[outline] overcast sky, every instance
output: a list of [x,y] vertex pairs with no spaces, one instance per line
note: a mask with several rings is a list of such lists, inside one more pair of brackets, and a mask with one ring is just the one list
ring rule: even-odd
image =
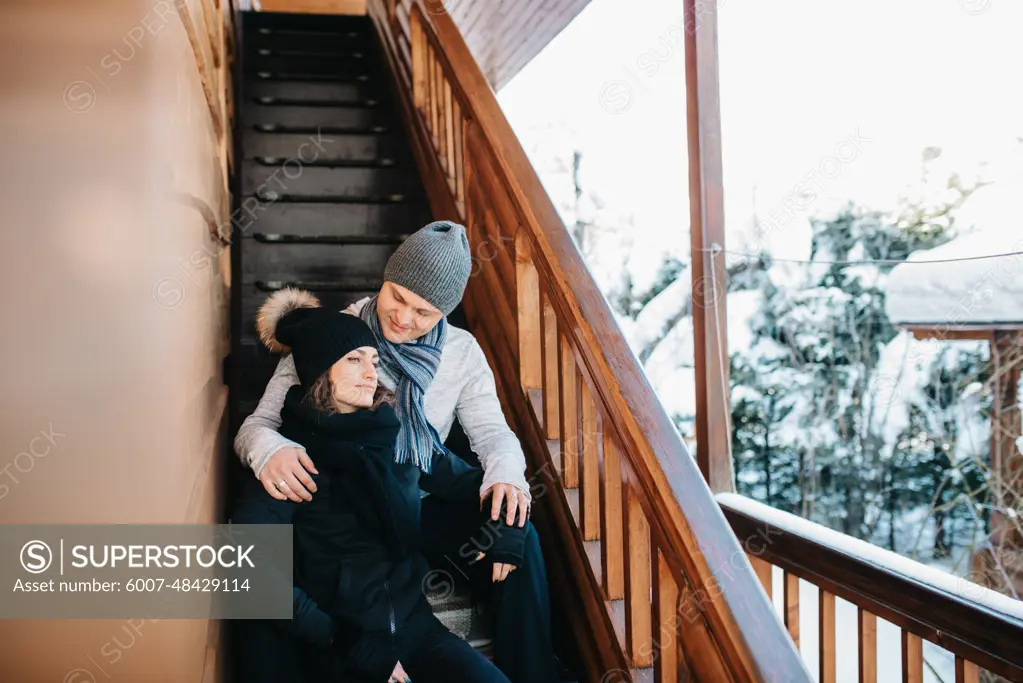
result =
[[[1023,2],[1012,0],[722,0],[718,6],[727,220],[732,231],[747,224],[755,196],[761,215],[777,209],[794,188],[817,168],[814,200],[805,202],[806,213],[825,211],[848,198],[883,209],[917,175],[923,147],[944,146],[953,168],[967,169],[978,160],[994,160],[1023,135]],[[596,0],[498,95],[513,125],[533,158],[584,151],[583,185],[614,206],[634,214],[640,230],[688,242],[683,35],[679,0]],[[842,162],[821,162],[837,154]]]

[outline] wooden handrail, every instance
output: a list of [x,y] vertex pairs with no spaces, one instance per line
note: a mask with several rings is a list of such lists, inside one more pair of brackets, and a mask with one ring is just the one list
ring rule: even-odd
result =
[[721,493],[717,499],[736,534],[756,561],[779,566],[790,576],[815,584],[825,593],[847,600],[872,615],[882,617],[907,632],[945,648],[962,659],[1014,680],[1023,680],[1023,603],[975,584],[793,515],[770,507],[737,494]]
[[[621,651],[607,655],[604,666],[625,662],[631,669],[653,666],[659,680],[669,680],[683,666],[700,678],[733,681],[810,680],[798,653],[778,621],[752,569],[693,460],[646,379],[613,316],[452,19],[444,12],[424,11],[420,0],[398,0],[393,8],[378,0],[367,5],[383,41],[414,151],[436,218],[457,218],[467,225],[477,264],[465,301],[467,312],[496,369],[498,384],[528,451],[541,454],[533,467],[553,465],[560,476],[558,495],[549,501],[556,527],[566,519],[577,524],[557,528],[576,542],[568,552],[586,560],[587,543],[619,544],[617,548],[602,547],[583,567],[593,593],[600,595],[603,614],[589,624],[593,630],[606,629]],[[616,600],[624,600],[624,644],[615,636]],[[676,631],[671,649],[663,647],[666,631]],[[621,512],[600,504],[602,500],[621,501]],[[608,559],[624,552],[624,568]]]

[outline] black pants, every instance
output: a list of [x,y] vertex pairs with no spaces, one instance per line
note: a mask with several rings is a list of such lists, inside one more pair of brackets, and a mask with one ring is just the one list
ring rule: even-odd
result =
[[[247,620],[238,623],[234,634],[242,640],[236,643],[238,670],[235,680],[239,683],[385,683],[387,676],[370,677],[350,669],[339,672],[329,662],[330,655],[325,652],[317,653],[312,646],[302,646],[265,621]],[[426,624],[420,623],[397,636],[401,664],[413,683],[509,683],[508,678],[493,664],[464,641],[450,632],[431,614],[425,614]],[[358,660],[363,654],[357,645],[350,657]],[[371,661],[375,661],[374,653],[366,652]],[[338,673],[326,673],[331,669]]]
[[430,495],[422,501],[423,552],[436,572],[445,572],[454,582],[468,582],[477,597],[487,600],[489,613],[494,617],[494,663],[514,683],[553,683],[558,680],[557,665],[552,644],[550,600],[546,569],[537,534],[530,521],[523,564],[509,574],[505,581],[494,584],[491,578],[492,564],[487,561],[471,564],[477,549],[485,552],[489,531],[484,526],[490,523],[488,504],[481,513],[476,502],[464,503],[447,501]]
[[428,636],[402,664],[413,683],[509,683],[508,678],[492,663],[457,636],[452,634],[438,620],[432,634]]

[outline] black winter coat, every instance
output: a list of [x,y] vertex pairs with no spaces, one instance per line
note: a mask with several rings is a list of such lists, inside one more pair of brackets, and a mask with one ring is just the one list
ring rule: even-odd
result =
[[[393,462],[393,444],[400,424],[391,406],[345,414],[326,414],[312,409],[302,401],[303,390],[298,385],[289,391],[282,414],[280,434],[304,446],[320,472],[312,477],[318,487],[310,502],[279,501],[266,494],[258,480],[250,480],[232,518],[237,523],[291,523],[294,527],[294,615],[290,631],[301,640],[329,650],[336,664],[356,667],[385,681],[400,653],[388,651],[386,634],[414,626],[418,618],[431,613],[421,588],[429,568],[419,549],[420,488],[452,500],[478,500],[483,471],[450,454],[433,457],[431,474],[422,474],[416,466]],[[526,530],[505,526],[488,552],[495,560],[520,565]],[[357,650],[361,653],[376,652],[373,662],[350,662],[349,653]],[[374,646],[367,648],[365,638],[375,638]]]

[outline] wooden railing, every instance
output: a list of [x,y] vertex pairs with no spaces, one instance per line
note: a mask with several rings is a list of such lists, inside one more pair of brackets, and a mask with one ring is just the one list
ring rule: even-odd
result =
[[724,493],[716,496],[769,595],[773,589],[773,566],[781,568],[784,623],[795,642],[800,641],[799,579],[818,586],[817,634],[819,683],[833,683],[836,679],[836,597],[848,601],[856,607],[859,682],[874,683],[878,678],[878,616],[897,627],[901,643],[902,680],[907,683],[922,683],[924,672],[923,641],[929,641],[951,652],[955,656],[954,673],[956,683],[978,683],[982,669],[1014,681],[1023,681],[1023,603],[959,578],[738,495]]
[[529,456],[537,515],[555,596],[567,607],[589,680],[611,683],[629,680],[806,681],[810,677],[693,460],[645,378],[610,311],[454,23],[437,0],[376,0],[367,6],[383,42],[412,146],[435,217],[459,220],[468,227],[475,265],[464,303],[472,328],[490,361],[505,409]]

